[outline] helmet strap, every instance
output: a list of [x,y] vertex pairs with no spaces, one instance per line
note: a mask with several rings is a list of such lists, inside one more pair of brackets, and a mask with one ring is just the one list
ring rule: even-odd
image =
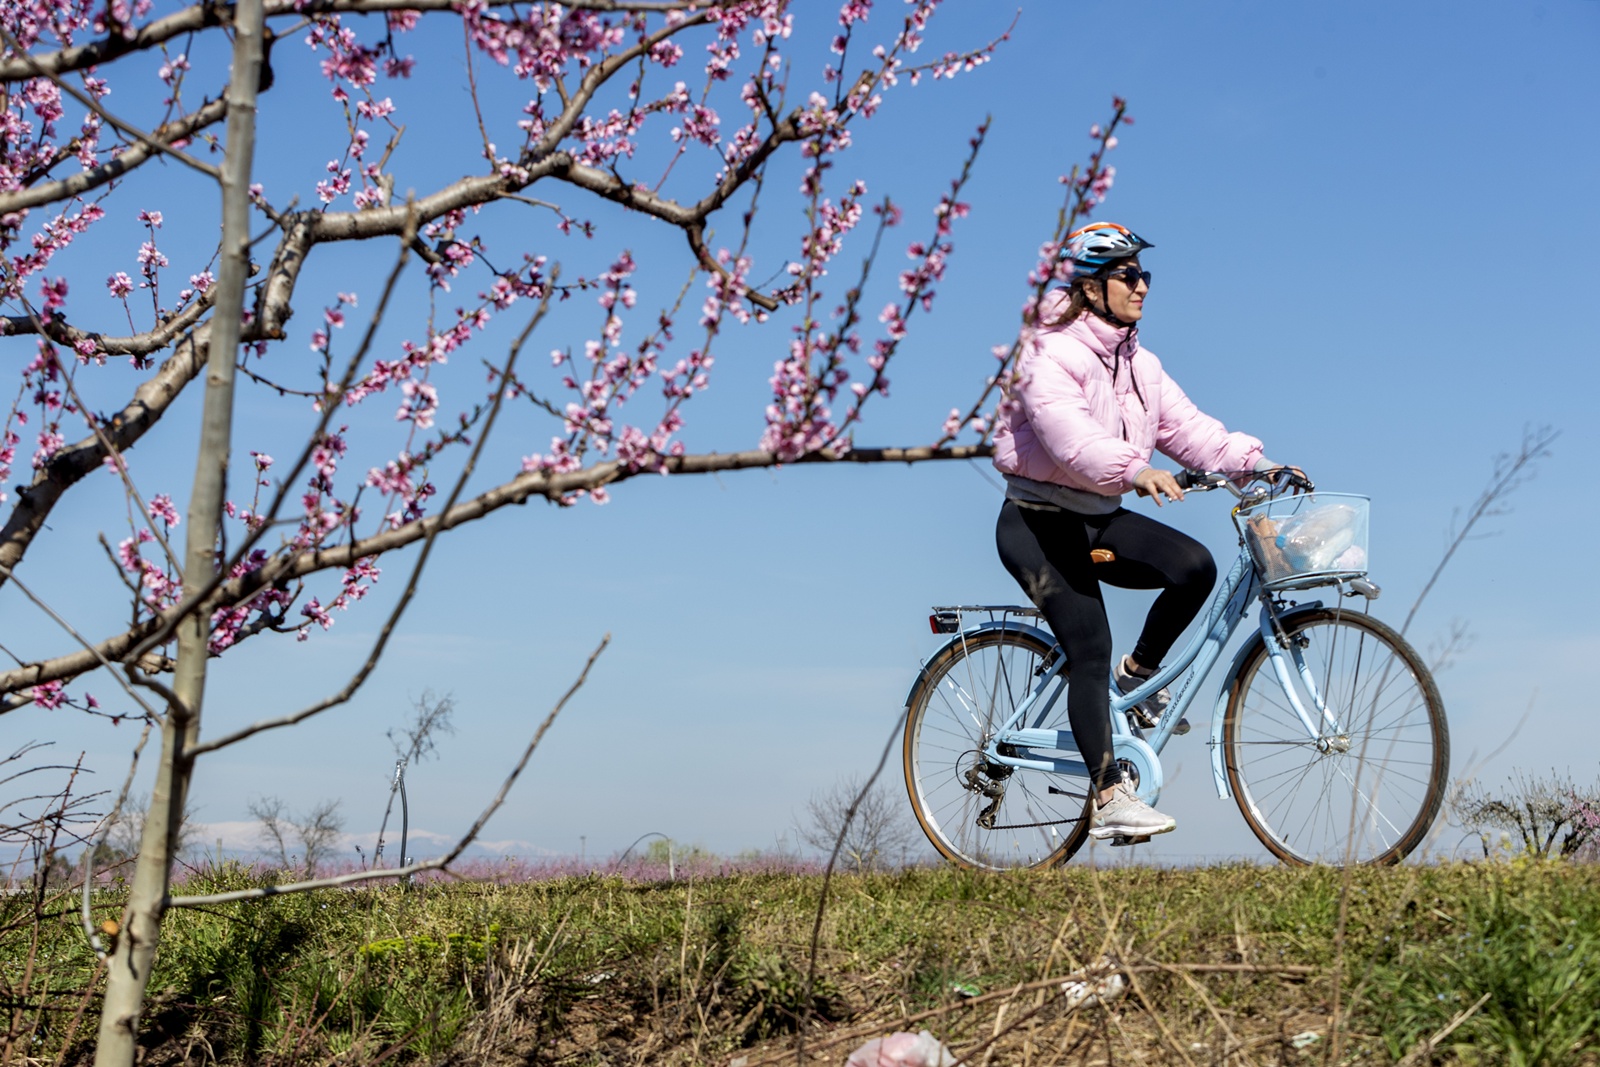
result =
[[1088,302],[1088,309],[1098,317],[1112,325],[1125,330],[1130,330],[1136,324],[1121,319],[1110,311],[1108,292],[1109,279],[1102,272],[1098,272],[1092,277],[1098,284],[1100,295],[1098,307],[1093,301]]

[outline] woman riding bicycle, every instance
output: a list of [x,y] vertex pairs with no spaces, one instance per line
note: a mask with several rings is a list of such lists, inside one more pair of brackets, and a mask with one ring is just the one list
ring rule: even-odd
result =
[[[1153,449],[1190,468],[1240,472],[1274,469],[1257,438],[1229,431],[1218,421],[1200,412],[1139,341],[1137,329],[1151,277],[1138,258],[1151,244],[1119,224],[1096,223],[1070,234],[1062,254],[1072,267],[1071,285],[1045,295],[1035,326],[1026,331],[1013,382],[994,435],[994,463],[1008,482],[996,534],[1001,561],[1044,615],[1080,684],[1070,685],[1067,700],[1072,734],[1091,776],[1095,799],[1091,836],[1136,838],[1173,830],[1176,821],[1141,802],[1114,760],[1108,688],[1098,680],[1113,677],[1122,691],[1132,691],[1159,668],[1162,658],[1205,603],[1218,573],[1208,549],[1183,533],[1120,506],[1129,489],[1162,505],[1185,496],[1172,472],[1150,465]],[[1160,590],[1132,653],[1112,664],[1112,640],[1099,585]],[[1142,726],[1153,726],[1170,701],[1165,688],[1134,711]]]

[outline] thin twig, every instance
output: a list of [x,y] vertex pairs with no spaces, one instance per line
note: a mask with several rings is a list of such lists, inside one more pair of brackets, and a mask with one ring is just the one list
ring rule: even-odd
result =
[[1406,1067],[1431,1054],[1440,1042],[1459,1027],[1481,1008],[1493,995],[1493,991],[1485,993],[1472,1005],[1456,1014],[1447,1025],[1430,1037],[1421,1042],[1397,1063],[1396,1067]]
[[1504,453],[1498,457],[1489,482],[1469,510],[1467,518],[1448,545],[1439,562],[1414,601],[1399,631],[1404,636],[1422,605],[1448,564],[1480,520],[1489,515],[1501,513],[1497,506],[1533,474],[1530,469],[1535,462],[1550,455],[1550,447],[1561,434],[1547,425],[1525,430],[1521,445],[1516,453]]
[[91,902],[95,858],[113,830],[129,795],[137,770],[142,751],[152,731],[153,720],[147,719],[131,756],[129,768],[115,802],[105,818],[102,831],[84,852],[84,873],[81,897],[80,924],[91,950],[102,964],[108,957],[109,952],[101,941],[92,921]]
[[[216,739],[196,745],[189,750],[189,759],[220,749],[267,730],[293,725],[347,701],[359,690],[379,662],[390,638],[414,596],[436,540],[442,528],[436,526],[425,540],[408,582],[398,602],[385,622],[365,661],[348,683],[335,694],[293,714],[274,719],[260,721]],[[496,388],[495,397],[483,429],[444,506],[446,512],[455,505],[475,469],[477,461],[493,429],[507,390],[502,381]],[[511,373],[521,349],[548,311],[550,296],[548,289],[528,324],[512,345],[502,376]]]
[[34,75],[48,80],[83,106],[97,115],[105,122],[137,140],[150,149],[166,154],[220,183],[221,174],[218,168],[198,160],[111,114],[89,95],[70,85],[56,73],[45,68],[4,28],[0,26],[0,37],[31,70]]
[[900,712],[884,746],[877,765],[845,813],[824,873],[811,937],[807,971],[803,993],[801,1013],[797,1025],[795,1052],[796,1063],[803,1066],[805,1059],[805,1035],[810,1019],[821,930],[832,876],[849,828],[866,796],[875,785],[886,764],[895,741],[899,735],[909,709]]
[[545,718],[526,747],[518,762],[503,782],[499,791],[465,834],[443,858],[391,869],[375,869],[326,878],[210,895],[166,898],[165,907],[194,907],[255,899],[354,884],[384,878],[403,878],[428,870],[445,870],[472,842],[502,804],[544,736],[572,696],[582,687],[592,666],[608,645],[611,636],[608,632],[590,655],[578,677]]
[[396,261],[387,278],[377,306],[360,343],[353,354],[337,387],[326,389],[319,420],[295,464],[281,480],[264,520],[251,529],[231,557],[208,581],[204,587],[189,595],[164,616],[154,632],[143,638],[134,650],[135,656],[154,649],[165,643],[185,616],[208,600],[222,581],[249,553],[275,521],[283,505],[330,423],[339,400],[353,383],[360,366],[373,342],[400,277],[409,260],[409,237],[415,233],[416,221],[413,214],[410,224],[402,235]]
[[44,612],[84,648],[94,654],[102,666],[108,670],[129,697],[144,710],[147,722],[158,721],[162,718],[158,712],[143,700],[129,684],[117,675],[115,665],[107,659],[92,645],[64,618],[33,592],[7,567],[0,563],[0,572],[37,607]]
[[71,198],[127,175],[154,155],[156,142],[165,144],[191,138],[198,130],[218,122],[226,113],[227,104],[225,96],[204,104],[191,114],[156,128],[148,142],[143,140],[105,162],[66,178],[0,195],[0,215]]

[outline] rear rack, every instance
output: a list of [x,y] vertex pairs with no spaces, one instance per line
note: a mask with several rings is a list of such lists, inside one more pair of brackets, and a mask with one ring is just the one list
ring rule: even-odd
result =
[[1015,616],[1042,618],[1040,610],[1032,606],[1008,605],[950,605],[932,607],[929,619],[930,628],[934,634],[949,634],[960,632],[962,615],[969,613],[986,613],[992,622],[998,617],[1003,621],[1006,617]]

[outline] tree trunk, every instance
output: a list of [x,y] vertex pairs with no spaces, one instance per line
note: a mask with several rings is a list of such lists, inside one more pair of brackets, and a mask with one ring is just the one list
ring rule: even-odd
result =
[[[216,549],[231,443],[231,414],[249,249],[249,186],[252,167],[257,90],[263,43],[263,0],[239,0],[234,9],[234,49],[229,90],[226,151],[222,168],[222,238],[196,474],[190,501],[183,586],[190,593],[207,585],[216,572]],[[179,625],[173,694],[162,729],[162,751],[127,906],[109,965],[95,1061],[97,1067],[130,1067],[134,1063],[140,1015],[155,954],[192,766],[186,752],[198,742],[206,674],[210,609],[201,604]]]

